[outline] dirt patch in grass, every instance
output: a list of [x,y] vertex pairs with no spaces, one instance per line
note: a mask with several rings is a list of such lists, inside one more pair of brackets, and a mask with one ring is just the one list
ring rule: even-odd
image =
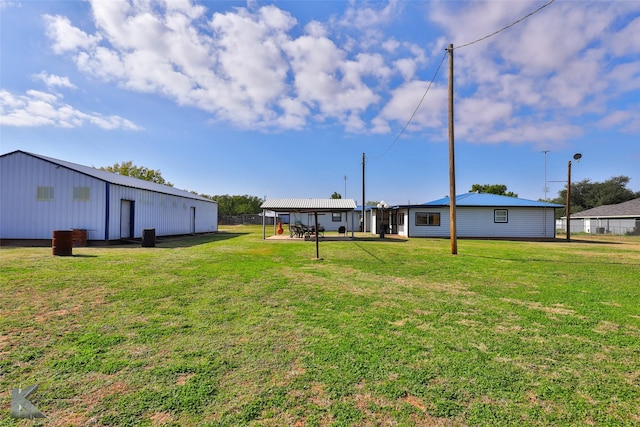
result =
[[510,298],[500,298],[501,301],[523,306],[533,310],[539,310],[550,314],[569,315],[574,315],[577,313],[571,309],[565,308],[563,304],[557,304],[551,307],[545,306],[537,302],[528,301],[524,301]]
[[170,413],[162,412],[158,412],[153,414],[149,417],[153,426],[160,426],[165,425],[173,421],[173,417]]
[[410,395],[406,396],[405,401],[410,405],[418,409],[423,412],[427,411],[426,410],[426,405],[418,398],[414,396]]
[[603,334],[611,333],[615,332],[619,330],[620,326],[614,323],[606,321],[600,321],[593,330],[598,333]]
[[57,411],[45,413],[49,422],[47,425],[55,427],[64,426],[76,426],[95,425],[98,421],[94,418],[90,418],[90,414],[106,399],[111,396],[124,394],[128,392],[129,387],[125,382],[119,381],[113,381],[110,376],[99,374],[91,375],[84,379],[87,383],[104,382],[103,386],[89,390],[80,390],[79,396],[70,398],[72,404],[72,408],[67,408]]

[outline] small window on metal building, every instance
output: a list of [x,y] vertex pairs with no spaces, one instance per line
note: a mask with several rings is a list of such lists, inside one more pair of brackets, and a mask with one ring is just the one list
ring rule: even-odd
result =
[[332,222],[341,222],[342,220],[342,214],[339,212],[335,212],[333,213],[332,214]]
[[54,189],[53,187],[43,186],[37,186],[36,200],[41,201],[46,201],[53,200],[54,194]]
[[74,187],[73,190],[73,200],[76,201],[89,201],[90,199],[90,187]]
[[494,212],[494,222],[497,223],[507,223],[508,221],[508,210],[506,209],[495,209]]

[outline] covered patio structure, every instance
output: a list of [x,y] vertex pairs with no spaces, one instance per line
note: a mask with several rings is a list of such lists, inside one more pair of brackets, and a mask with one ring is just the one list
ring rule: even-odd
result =
[[[355,226],[353,213],[356,207],[356,202],[352,199],[328,199],[306,198],[287,198],[283,199],[267,199],[261,206],[263,212],[269,210],[278,213],[304,213],[313,214],[314,222],[313,229],[317,231],[314,233],[316,244],[316,254],[319,259],[319,251],[318,246],[319,238],[319,234],[318,214],[333,213],[345,213],[347,220],[347,229],[351,229],[351,237],[354,237]],[[263,239],[266,239],[266,225],[263,220]],[[277,232],[274,224],[274,234]],[[350,212],[350,219],[348,214]]]

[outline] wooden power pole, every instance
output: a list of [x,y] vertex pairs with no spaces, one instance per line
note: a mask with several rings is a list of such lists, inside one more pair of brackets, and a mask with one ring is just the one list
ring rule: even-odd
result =
[[447,50],[449,53],[449,83],[448,87],[449,91],[448,96],[449,100],[448,113],[449,155],[449,169],[450,191],[450,228],[451,254],[457,254],[456,210],[456,199],[455,176],[454,134],[454,91],[453,44],[450,44]]
[[365,153],[362,153],[362,232],[366,232],[366,225],[365,204]]
[[570,160],[568,163],[568,173],[567,182],[566,201],[566,240],[570,242],[570,237],[571,231],[570,227],[571,207],[571,167],[572,163]]

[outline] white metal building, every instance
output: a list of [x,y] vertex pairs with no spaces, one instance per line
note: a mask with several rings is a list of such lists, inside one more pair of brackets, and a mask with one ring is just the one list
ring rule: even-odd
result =
[[214,232],[218,229],[218,206],[216,202],[179,189],[68,162],[18,150],[0,156],[0,239],[51,239],[54,230],[82,229],[87,231],[87,240],[107,242],[130,238],[141,238],[143,229],[155,229],[156,236],[162,236]]
[[[555,238],[555,209],[564,206],[551,203],[483,193],[466,193],[456,196],[456,225],[457,237],[467,238],[534,239]],[[373,209],[374,217],[372,221],[374,228],[372,232],[379,233],[380,224],[384,223],[388,227],[386,232],[407,237],[450,237],[450,206],[449,197],[418,205],[396,206],[383,213]],[[384,222],[379,218],[384,213]]]

